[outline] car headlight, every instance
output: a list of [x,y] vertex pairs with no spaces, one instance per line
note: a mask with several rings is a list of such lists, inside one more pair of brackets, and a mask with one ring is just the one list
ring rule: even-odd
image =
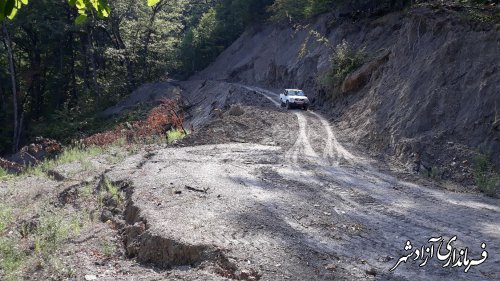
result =
[[294,102],[295,100],[292,98],[290,98],[290,102]]

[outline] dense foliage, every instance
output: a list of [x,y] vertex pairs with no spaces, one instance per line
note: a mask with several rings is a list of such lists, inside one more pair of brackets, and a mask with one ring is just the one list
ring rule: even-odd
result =
[[[89,120],[84,118],[119,100],[142,83],[157,80],[170,73],[174,73],[182,67],[178,49],[186,30],[190,28],[204,12],[215,5],[216,1],[205,1],[201,4],[194,1],[182,0],[160,0],[151,8],[146,1],[120,0],[110,1],[109,5],[110,13],[107,18],[102,18],[89,11],[87,20],[75,25],[75,20],[83,13],[72,7],[64,0],[39,0],[30,2],[19,10],[13,19],[0,21],[0,119],[0,153],[6,153],[19,147],[19,139],[28,141],[39,135],[63,139],[85,129],[88,125]],[[9,65],[12,57],[12,69]]]
[[41,0],[28,2],[23,0],[24,5],[17,10],[15,16],[1,21],[0,44],[0,117],[0,153],[15,151],[23,141],[29,141],[40,134],[62,140],[79,132],[88,133],[88,127],[93,126],[93,118],[85,118],[121,99],[143,83],[168,77],[181,78],[205,67],[247,27],[266,18],[266,7],[273,1],[267,0],[208,0],[204,1],[172,0],[139,1],[127,0],[103,1],[71,1],[61,0]]
[[181,46],[181,55],[185,73],[191,73],[204,68],[217,57],[219,53],[223,50],[230,44],[242,33],[244,29],[267,18],[266,9],[268,5],[272,4],[273,0],[221,0],[213,7],[203,14],[198,23],[187,31]]

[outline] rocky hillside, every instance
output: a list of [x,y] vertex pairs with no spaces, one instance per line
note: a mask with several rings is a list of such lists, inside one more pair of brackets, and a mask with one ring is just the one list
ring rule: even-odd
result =
[[[361,144],[377,155],[387,155],[407,165],[409,169],[438,172],[440,178],[452,178],[470,184],[471,163],[477,150],[487,154],[496,164],[500,164],[500,28],[498,21],[499,9],[493,6],[480,9],[466,8],[458,6],[442,6],[423,5],[406,11],[361,19],[336,15],[325,15],[313,22],[296,25],[272,25],[248,31],[223,53],[215,63],[192,78],[237,81],[279,89],[286,87],[304,88],[313,99],[316,107],[325,110],[354,143]],[[368,56],[363,66],[348,77],[341,87],[336,89],[337,95],[333,98],[332,91],[326,90],[318,82],[332,67],[330,46],[341,44],[344,40],[359,51],[362,47]],[[327,38],[330,43],[319,42],[321,37]]]

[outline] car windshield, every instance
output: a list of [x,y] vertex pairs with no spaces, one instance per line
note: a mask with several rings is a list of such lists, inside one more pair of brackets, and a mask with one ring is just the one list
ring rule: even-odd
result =
[[305,96],[304,92],[299,90],[292,90],[288,92],[290,93],[289,94],[293,96]]

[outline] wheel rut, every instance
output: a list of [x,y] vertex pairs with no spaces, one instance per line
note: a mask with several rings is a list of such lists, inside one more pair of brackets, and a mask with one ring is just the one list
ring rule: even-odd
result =
[[[340,141],[334,126],[318,112],[281,109],[277,95],[271,91],[255,87],[236,85],[262,95],[275,104],[280,114],[292,114],[296,130],[275,141],[286,145],[263,145],[252,143],[230,143],[161,149],[139,166],[132,161],[126,161],[108,175],[116,182],[125,179],[131,180],[135,190],[130,199],[147,222],[147,231],[139,236],[146,237],[147,232],[168,242],[148,244],[150,249],[159,243],[169,249],[168,240],[184,245],[195,245],[204,262],[216,264],[226,260],[237,268],[226,266],[221,270],[239,278],[270,280],[390,280],[437,279],[500,280],[498,268],[500,251],[500,213],[497,200],[475,195],[460,194],[428,188],[404,181],[380,171],[363,153],[350,151]],[[409,239],[416,245],[424,245],[429,238],[439,236],[449,238],[457,234],[460,241],[457,246],[470,246],[471,256],[480,257],[480,244],[485,241],[491,254],[487,262],[466,274],[460,269],[445,269],[434,259],[426,268],[410,262],[394,272],[388,271],[405,252],[404,245]],[[173,254],[159,249],[151,249],[151,255],[171,259]],[[179,264],[197,264],[198,258]],[[200,266],[191,265],[193,270],[209,270]],[[280,130],[280,126],[274,126],[271,130]],[[224,253],[222,260],[216,253]],[[217,272],[218,278],[226,275]],[[254,118],[266,118],[264,114]]]
[[[425,246],[426,239],[439,236],[450,237],[457,235],[461,240],[458,244],[463,247],[469,245],[476,248],[476,255],[480,254],[480,245],[485,241],[489,242],[488,246],[492,252],[500,253],[500,216],[494,199],[473,195],[459,194],[431,189],[397,179],[393,176],[381,172],[364,157],[358,156],[346,149],[338,140],[329,122],[318,113],[313,111],[305,112],[292,111],[298,118],[299,131],[296,143],[291,149],[285,152],[285,160],[288,160],[302,177],[302,182],[313,182],[318,178],[320,182],[334,183],[335,188],[322,190],[317,202],[327,209],[331,206],[345,220],[360,223],[360,234],[344,238],[350,242],[339,252],[349,253],[346,259],[353,256],[367,256],[374,260],[370,265],[376,268],[386,268],[390,262],[378,262],[386,259],[382,257],[384,252],[390,257],[390,261],[403,251],[401,245],[408,240],[421,242]],[[394,273],[401,278],[416,276],[432,278],[438,276],[445,279],[463,278],[463,270],[445,271],[435,263],[429,268],[422,269],[418,265],[404,274]],[[491,280],[491,275],[500,278],[500,273],[477,271],[473,274],[468,273],[467,278],[471,280]],[[500,259],[497,255],[490,260],[489,269],[500,263]],[[321,229],[317,231],[317,239],[326,239],[326,233]],[[253,87],[256,92],[265,93],[267,97],[272,96],[272,92]],[[308,159],[309,165],[297,162],[301,158]],[[323,141],[311,141],[318,135],[323,137]],[[373,248],[370,253],[366,253],[366,244]],[[480,211],[476,206],[479,204],[486,208]],[[333,197],[328,195],[332,191],[337,195]],[[319,155],[316,151],[323,151]]]

